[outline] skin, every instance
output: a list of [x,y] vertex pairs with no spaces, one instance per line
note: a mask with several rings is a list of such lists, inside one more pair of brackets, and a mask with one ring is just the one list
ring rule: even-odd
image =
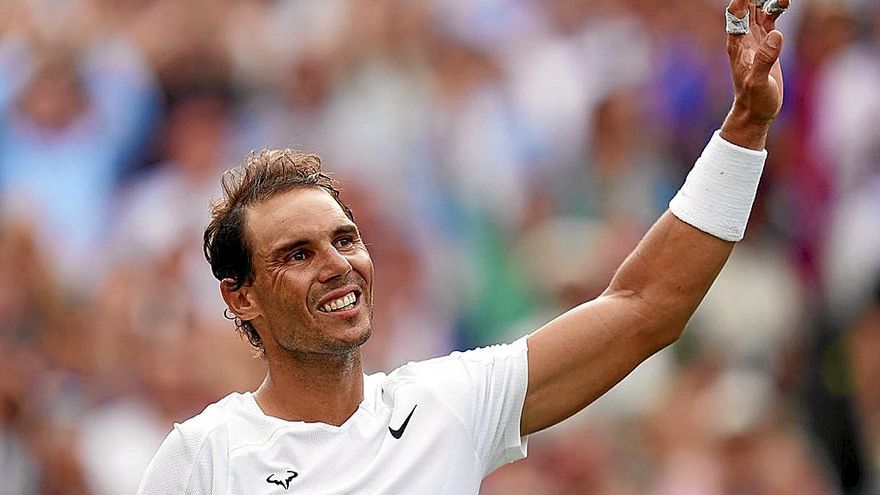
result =
[[[246,218],[246,234],[253,251],[254,282],[236,291],[231,290],[231,279],[221,282],[221,292],[227,304],[239,317],[251,321],[262,339],[269,370],[265,380],[255,394],[257,402],[267,414],[290,420],[318,421],[339,425],[353,413],[362,399],[362,364],[360,347],[370,336],[372,325],[372,295],[373,263],[357,229],[329,193],[319,188],[302,188],[279,194],[250,208]],[[323,304],[351,291],[357,293],[357,302],[352,310],[339,313],[327,313],[320,308]]]
[[[351,416],[363,398],[361,346],[369,338],[371,323],[373,265],[359,236],[340,244],[340,231],[357,232],[330,195],[318,189],[299,189],[274,197],[251,208],[247,216],[247,234],[254,253],[255,282],[233,292],[229,280],[221,282],[221,291],[228,306],[241,318],[252,321],[263,340],[269,372],[256,394],[257,402],[266,414],[290,420],[318,421],[338,426]],[[701,232],[666,212],[653,226],[615,274],[608,288],[597,298],[573,308],[529,336],[528,385],[520,431],[524,436],[560,422],[594,401],[648,357],[677,339],[729,256],[735,244]],[[732,0],[728,10],[741,18],[748,8],[751,13],[751,34],[739,36],[728,35],[728,52],[736,97],[721,129],[721,136],[731,143],[757,150],[763,149],[769,127],[781,108],[783,81],[778,59],[783,37],[774,27],[775,16],[767,16],[747,0]],[[360,291],[359,310],[344,318],[325,315],[316,308],[328,292],[346,286]],[[276,247],[303,238],[306,242],[308,261],[277,255]]]

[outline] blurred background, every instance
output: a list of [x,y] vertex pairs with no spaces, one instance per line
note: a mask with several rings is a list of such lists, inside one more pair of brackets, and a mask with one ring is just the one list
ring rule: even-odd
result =
[[[318,152],[341,183],[377,265],[375,332],[366,350],[369,371],[389,370],[405,362],[495,342],[514,340],[603,289],[614,269],[665,207],[732,101],[720,0],[0,0],[0,494],[134,494],[144,468],[173,422],[185,420],[230,391],[256,388],[265,370],[228,320],[200,246],[210,198],[219,196],[219,175],[253,148],[290,146]],[[880,494],[880,60],[880,4],[875,0],[797,0],[780,23],[785,35],[786,104],[770,135],[768,163],[748,232],[680,341],[649,360],[617,388],[576,417],[531,439],[529,459],[497,470],[483,485],[483,494]]]

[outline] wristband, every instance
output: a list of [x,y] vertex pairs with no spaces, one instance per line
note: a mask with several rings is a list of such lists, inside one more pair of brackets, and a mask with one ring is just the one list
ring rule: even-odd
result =
[[738,241],[743,238],[767,154],[766,150],[757,151],[741,147],[725,141],[716,130],[688,176],[684,184],[669,204],[669,209],[676,217],[700,230],[727,241]]

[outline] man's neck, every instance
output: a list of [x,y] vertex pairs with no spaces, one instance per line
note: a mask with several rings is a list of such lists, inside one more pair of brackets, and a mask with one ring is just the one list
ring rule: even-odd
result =
[[286,355],[280,359],[269,359],[269,370],[265,379],[254,395],[256,402],[265,414],[290,421],[318,422],[339,426],[352,416],[363,399],[363,371],[360,349],[350,355],[342,356],[312,356]]

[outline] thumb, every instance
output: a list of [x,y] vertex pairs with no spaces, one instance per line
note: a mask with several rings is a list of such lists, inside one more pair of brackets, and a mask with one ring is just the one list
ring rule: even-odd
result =
[[768,77],[772,67],[778,59],[781,52],[783,37],[781,33],[777,30],[772,30],[761,43],[755,55],[752,71],[752,76],[759,80]]

